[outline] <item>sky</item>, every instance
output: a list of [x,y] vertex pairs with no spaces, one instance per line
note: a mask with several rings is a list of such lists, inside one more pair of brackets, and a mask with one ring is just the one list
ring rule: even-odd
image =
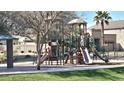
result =
[[[97,11],[77,11],[76,13],[78,16],[83,18],[88,24],[87,23],[88,27],[95,25],[95,21],[94,23],[93,19],[96,14],[94,13]],[[124,11],[107,11],[109,12],[111,17],[112,17],[112,20],[124,20]]]

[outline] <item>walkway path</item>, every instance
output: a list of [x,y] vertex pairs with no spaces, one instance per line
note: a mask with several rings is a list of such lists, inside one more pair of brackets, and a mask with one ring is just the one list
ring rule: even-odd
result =
[[47,72],[57,72],[68,71],[83,70],[90,70],[104,68],[111,68],[120,67],[124,67],[124,62],[120,61],[112,62],[111,63],[107,65],[103,63],[100,65],[101,64],[97,64],[99,63],[95,61],[94,64],[95,65],[75,65],[77,66],[73,65],[57,66],[41,66],[41,70],[37,70],[35,65],[32,64],[32,62],[26,62],[14,63],[14,68],[10,68],[8,69],[5,64],[1,64],[0,67],[0,75],[9,74],[17,74],[32,73]]

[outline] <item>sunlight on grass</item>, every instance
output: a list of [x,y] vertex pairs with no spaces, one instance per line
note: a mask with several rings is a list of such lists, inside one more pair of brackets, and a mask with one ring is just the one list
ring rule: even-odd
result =
[[115,80],[113,81],[118,80],[124,80],[124,68],[122,67],[120,68],[103,69],[92,70],[84,71],[78,71],[64,72],[60,72],[44,73],[31,74],[27,74],[11,75],[1,75],[0,78],[1,81],[21,81],[19,80],[24,81],[59,81],[57,80],[64,81],[100,81],[100,80],[104,81],[108,80],[112,81]]

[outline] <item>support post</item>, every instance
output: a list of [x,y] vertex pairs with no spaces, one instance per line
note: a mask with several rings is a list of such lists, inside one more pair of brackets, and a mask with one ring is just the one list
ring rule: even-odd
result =
[[7,68],[13,68],[13,40],[12,39],[8,39],[7,42]]

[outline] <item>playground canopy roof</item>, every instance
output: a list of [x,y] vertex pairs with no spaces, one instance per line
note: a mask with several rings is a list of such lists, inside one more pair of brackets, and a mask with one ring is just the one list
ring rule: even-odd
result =
[[0,35],[0,40],[5,40],[14,39],[18,39],[16,38],[15,38],[9,35]]
[[5,40],[14,39],[18,39],[14,37],[8,33],[7,33],[0,31],[0,40]]
[[76,19],[74,19],[67,23],[70,25],[79,24],[87,24],[87,22],[80,18]]

